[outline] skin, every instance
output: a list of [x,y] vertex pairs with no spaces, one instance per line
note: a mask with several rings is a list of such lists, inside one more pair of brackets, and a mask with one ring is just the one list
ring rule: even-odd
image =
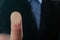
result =
[[23,33],[22,30],[22,17],[20,13],[16,11],[14,13],[13,11],[10,17],[11,23],[11,34],[10,35],[4,34],[0,34],[0,39],[3,40],[22,40]]

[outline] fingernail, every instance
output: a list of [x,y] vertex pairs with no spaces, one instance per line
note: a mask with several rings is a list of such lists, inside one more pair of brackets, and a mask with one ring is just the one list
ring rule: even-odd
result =
[[11,23],[14,24],[20,24],[21,22],[21,16],[19,12],[15,11],[16,12],[12,12],[11,17]]

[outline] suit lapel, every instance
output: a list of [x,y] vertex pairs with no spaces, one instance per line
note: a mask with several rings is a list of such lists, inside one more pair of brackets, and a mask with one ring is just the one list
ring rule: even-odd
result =
[[42,4],[41,11],[41,20],[40,29],[40,33],[43,33],[45,29],[46,23],[46,14],[47,16],[46,11],[46,6],[47,8],[46,2],[47,4],[46,0],[42,0]]

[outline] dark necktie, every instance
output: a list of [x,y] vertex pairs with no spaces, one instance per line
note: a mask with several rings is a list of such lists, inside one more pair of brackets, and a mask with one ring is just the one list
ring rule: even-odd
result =
[[41,12],[41,5],[38,0],[31,0],[31,7],[33,14],[34,15],[37,26],[37,27],[38,32],[40,28],[40,24]]

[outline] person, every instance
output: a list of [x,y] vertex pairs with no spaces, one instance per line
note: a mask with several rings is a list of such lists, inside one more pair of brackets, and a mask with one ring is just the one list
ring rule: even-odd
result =
[[[58,21],[56,21],[56,17],[58,19],[58,14],[56,14],[58,11],[57,11],[57,8],[59,9],[58,7],[56,7],[55,2],[51,0],[42,0],[42,2],[41,3],[39,2],[39,4],[37,4],[37,2],[36,1],[34,1],[35,3],[34,4],[32,0],[31,1],[30,0],[29,1],[28,0],[7,0],[4,3],[3,7],[1,9],[2,10],[2,13],[1,13],[1,23],[0,24],[3,24],[1,26],[4,27],[4,29],[7,29],[2,31],[1,33],[8,33],[10,27],[10,15],[13,11],[17,11],[20,12],[22,16],[22,25],[23,25],[23,40],[58,40],[58,32],[59,32],[59,27],[56,26],[56,22],[58,23],[58,22],[60,22],[59,20]],[[37,12],[38,8],[41,10]],[[38,6],[38,5],[40,5],[40,6]],[[36,9],[33,9],[36,8]],[[33,6],[35,6],[33,7]],[[39,7],[37,8],[37,7]],[[38,19],[40,19],[38,20]],[[36,4],[36,5],[35,4]],[[41,5],[40,5],[41,4]],[[36,5],[37,5],[37,6]],[[37,14],[36,14],[37,13]],[[39,13],[40,13],[40,14]],[[58,25],[58,24],[57,24]],[[13,37],[12,38],[13,38]],[[19,38],[19,37],[18,37]],[[15,39],[14,40],[15,40]]]

